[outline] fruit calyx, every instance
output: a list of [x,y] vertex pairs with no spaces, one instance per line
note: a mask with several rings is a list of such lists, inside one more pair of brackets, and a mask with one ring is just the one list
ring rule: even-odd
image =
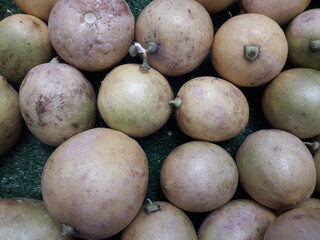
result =
[[182,101],[180,97],[176,97],[176,98],[170,101],[169,103],[175,107],[175,108],[179,108],[181,105]]
[[78,232],[73,228],[75,227],[69,226],[71,225],[63,224],[62,222],[62,235],[65,236],[69,236],[74,235]]
[[260,46],[258,45],[245,45],[244,48],[244,55],[245,59],[251,62],[253,62],[260,57],[261,53],[260,52]]
[[320,146],[320,142],[318,141],[315,141],[311,142],[303,142],[311,151],[313,153],[318,150]]
[[138,55],[139,54],[143,61],[142,65],[140,66],[140,70],[143,72],[147,72],[150,68],[149,64],[148,63],[148,59],[147,54],[150,53],[152,54],[156,52],[158,47],[157,43],[150,41],[151,42],[147,42],[147,47],[145,48],[140,44],[138,42],[134,42],[129,49],[129,52],[130,56],[134,57]]
[[148,203],[144,209],[147,214],[153,213],[161,210],[161,208],[159,204],[155,203],[154,203],[149,199],[147,199]]
[[320,40],[314,40],[310,42],[309,46],[312,52],[313,51],[319,51],[320,49]]

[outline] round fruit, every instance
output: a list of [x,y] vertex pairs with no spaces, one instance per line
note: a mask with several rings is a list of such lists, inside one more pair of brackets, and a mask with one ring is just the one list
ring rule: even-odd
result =
[[318,239],[320,234],[320,208],[299,207],[286,212],[278,217],[275,221],[271,223],[265,233],[264,240],[289,240],[296,239],[303,240]]
[[50,62],[38,65],[30,70],[20,85],[19,96],[19,104],[21,112],[27,126],[34,135],[42,142],[48,145],[57,146],[72,136],[78,133],[93,127],[95,123],[96,115],[96,98],[94,90],[91,84],[79,70],[67,64],[63,63]]
[[106,128],[94,128],[78,134],[69,139],[55,149],[48,159],[44,167],[41,180],[41,189],[44,202],[51,216],[59,222],[68,226],[72,229],[75,236],[86,239],[103,239],[114,235],[122,230],[131,222],[138,212],[142,205],[146,194],[148,181],[148,162],[145,153],[141,147],[136,141],[120,131]]
[[111,72],[109,72],[102,82],[99,91],[97,101],[100,114],[108,126],[114,129],[122,131],[132,137],[145,137],[159,130],[168,120],[172,112],[172,107],[169,102],[173,99],[174,95],[170,85],[166,78],[156,70],[150,68],[148,72],[139,71],[139,64],[126,64],[115,67]]
[[70,240],[74,238],[68,235],[63,232],[63,226],[51,218],[46,209],[42,201],[36,199],[28,198],[2,198],[0,201],[0,234],[2,239],[19,240],[25,239],[40,240],[46,239],[55,240]]
[[276,129],[265,129],[249,134],[236,152],[236,163],[238,167],[240,179],[240,183],[246,192],[255,200],[264,206],[279,210],[283,210],[292,208],[296,206],[304,200],[310,197],[315,188],[316,180],[316,171],[313,158],[309,150],[299,138],[288,132]]
[[60,57],[70,64],[80,69],[88,71],[99,71],[113,66],[122,60],[127,54],[134,37],[134,17],[128,5],[125,0],[110,0],[106,1],[86,0],[60,0],[53,7],[49,17],[48,24],[51,42],[56,51]]
[[280,0],[282,1],[274,0],[267,0],[269,1],[261,0],[240,0],[240,6],[241,12],[248,13],[256,13],[263,14],[271,18],[276,21],[279,25],[283,25],[289,22],[296,16],[305,10],[308,6],[311,0]]
[[201,3],[210,14],[216,13],[224,10],[228,7],[231,6],[234,1],[235,0],[195,0],[200,3]]
[[264,234],[268,227],[276,218],[275,214],[269,209],[259,204],[252,200],[246,199],[235,199],[237,200],[232,200],[220,208],[213,211],[207,215],[201,224],[198,233],[198,240],[208,240],[217,239],[221,240],[238,239],[246,239],[263,240]]
[[191,212],[206,212],[211,211],[227,203],[233,197],[238,185],[238,172],[237,167],[233,159],[228,152],[218,145],[203,141],[191,141],[175,148],[165,159],[160,171],[160,181],[163,192],[169,201],[181,209]]
[[[318,146],[314,153],[314,155],[313,155],[315,163],[317,175],[316,190],[319,194],[320,192],[320,147]],[[320,143],[320,136],[318,136],[315,138],[315,142],[316,142]]]
[[0,75],[2,75],[8,80],[19,84],[23,79],[29,70],[35,66],[49,61],[52,59],[54,51],[49,38],[48,27],[43,21],[36,17],[26,14],[14,14],[5,18],[0,21]]
[[14,0],[14,2],[19,9],[23,12],[37,17],[46,22],[47,22],[52,8],[57,1],[58,0],[27,0],[29,1],[21,0]]
[[264,114],[272,127],[275,128],[287,131],[297,136],[302,139],[311,138],[320,135],[320,112],[315,109],[320,109],[320,71],[306,68],[292,68],[282,72],[270,82],[262,96],[262,107]]
[[293,19],[287,27],[285,31],[288,43],[289,49],[288,57],[288,61],[295,66],[299,67],[310,68],[320,70],[320,31],[318,27],[320,23],[320,9],[311,9],[301,13]]
[[177,94],[176,99],[171,102],[176,107],[175,112],[175,118],[181,130],[186,134],[194,139],[208,141],[212,142],[228,140],[238,135],[247,125],[249,117],[249,107],[246,98],[239,88],[224,79],[208,76],[207,76],[193,78],[182,85]]
[[286,63],[288,51],[288,45],[285,34],[280,26],[273,19],[261,14],[248,13],[235,16],[223,23],[216,33],[212,47],[212,51],[211,58],[213,66],[221,77],[239,86],[248,87],[253,87],[263,85],[271,80],[280,73]]
[[20,112],[19,105],[18,94],[16,90],[11,86],[3,76],[0,76],[0,113],[1,111],[0,120],[0,156],[5,154],[17,141],[20,135],[23,123],[23,120]]
[[214,34],[213,24],[210,16],[204,7],[199,3],[193,0],[153,0],[143,10],[137,18],[135,34],[137,42],[146,48],[148,42],[155,42],[157,45],[156,53],[148,55],[148,61],[149,65],[161,73],[166,76],[179,76],[192,71],[202,63],[204,59],[209,53],[212,43]]
[[144,205],[134,219],[127,228],[123,231],[121,236],[121,240],[148,240],[152,239],[173,240],[197,240],[196,231],[190,219],[182,210],[168,202],[162,201],[157,201],[155,202],[150,202]]

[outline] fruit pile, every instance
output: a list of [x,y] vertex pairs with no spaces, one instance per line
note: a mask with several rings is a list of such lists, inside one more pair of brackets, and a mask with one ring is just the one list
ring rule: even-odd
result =
[[236,1],[176,0],[133,1],[129,0],[63,0],[33,1],[15,0],[0,2],[0,150],[0,235],[7,239],[18,239],[26,235],[31,239],[105,239],[114,240],[175,239],[179,240],[240,239],[318,239],[320,232],[320,123],[320,54],[320,7],[316,0],[255,1],[243,0]]

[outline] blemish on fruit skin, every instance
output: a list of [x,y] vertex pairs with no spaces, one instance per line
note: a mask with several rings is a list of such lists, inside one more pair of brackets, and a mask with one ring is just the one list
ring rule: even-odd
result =
[[44,126],[48,123],[43,122],[43,117],[47,110],[47,107],[52,101],[53,100],[48,98],[48,97],[41,94],[39,97],[39,98],[35,103],[35,110],[38,117],[39,122],[37,123],[41,126]]

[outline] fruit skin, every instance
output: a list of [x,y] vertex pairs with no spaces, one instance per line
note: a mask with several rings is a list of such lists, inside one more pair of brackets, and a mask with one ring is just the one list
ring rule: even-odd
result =
[[158,47],[156,53],[148,55],[148,62],[151,67],[157,70],[165,76],[180,76],[193,70],[200,65],[209,53],[212,43],[214,34],[213,29],[213,24],[210,16],[203,6],[199,3],[193,0],[156,0],[150,2],[139,15],[136,22],[135,37],[137,42],[146,48],[146,43],[150,41],[157,43]]
[[311,138],[320,135],[320,112],[315,109],[320,109],[320,71],[306,68],[292,68],[282,72],[271,81],[264,91],[262,98],[262,108],[265,116],[272,127],[275,128],[287,131],[303,139]]
[[263,14],[271,18],[276,21],[279,25],[283,25],[289,22],[296,16],[305,10],[308,6],[311,0],[280,0],[282,1],[274,0],[269,0],[267,1],[263,0],[239,0],[240,8],[241,13],[256,13]]
[[248,135],[240,146],[236,153],[236,163],[238,167],[240,184],[251,197],[259,203],[267,207],[277,210],[284,210],[292,208],[296,206],[306,199],[310,197],[314,191],[316,183],[316,170],[313,158],[309,150],[303,142],[296,136],[288,132],[277,129],[262,129]]
[[160,210],[155,212],[147,213],[145,208],[148,204],[144,204],[132,222],[124,230],[121,235],[121,240],[148,240],[152,239],[173,240],[171,239],[180,240],[197,240],[197,237],[195,229],[191,221],[187,215],[179,208],[168,202],[164,201],[156,201],[152,203],[160,205]]
[[275,214],[269,209],[250,199],[236,199],[230,201],[221,207],[209,213],[202,222],[198,231],[198,240],[208,240],[217,239],[221,240],[238,239],[248,239],[262,240],[265,232],[270,224],[276,219]]
[[[211,59],[213,66],[220,76],[238,86],[247,87],[251,87],[260,86],[270,81],[281,72],[287,60],[288,48],[288,44],[284,33],[281,27],[272,19],[262,14],[249,13],[234,16],[223,23],[216,33],[212,47],[211,55]],[[260,51],[257,55],[258,58],[253,61],[247,60],[244,56],[244,47],[248,45],[260,46]]]
[[114,235],[126,227],[132,220],[138,212],[143,203],[146,194],[148,182],[148,162],[145,153],[139,144],[133,139],[122,132],[107,128],[95,128],[80,133],[74,136],[56,148],[56,149],[49,157],[44,167],[41,180],[41,189],[44,203],[50,214],[56,220],[73,228],[75,236],[86,239],[103,239]]
[[320,31],[318,27],[320,23],[320,9],[319,8],[307,10],[303,12],[294,18],[286,28],[285,32],[287,39],[289,48],[288,61],[293,65],[297,67],[310,68],[320,70],[320,58],[319,49],[311,49],[310,46],[311,42],[315,40],[320,40]]
[[231,83],[223,79],[209,76],[202,76],[191,79],[182,85],[179,90],[176,97],[181,100],[181,104],[175,110],[175,118],[181,130],[186,134],[194,139],[212,142],[224,141],[232,138],[238,135],[247,125],[249,117],[249,108],[247,100],[241,90]]
[[123,64],[118,66],[108,73],[102,82],[99,90],[97,99],[98,109],[103,119],[109,127],[123,132],[132,137],[145,137],[159,130],[167,121],[171,115],[172,111],[172,107],[169,102],[173,99],[174,95],[170,85],[166,78],[157,71],[152,68],[146,73],[139,70],[139,64]]
[[18,93],[7,81],[3,76],[0,76],[0,113],[1,111],[0,120],[0,156],[3,155],[9,151],[17,141],[20,135],[23,123],[23,120],[20,111],[19,106]]
[[[318,192],[316,193],[320,193],[320,147],[318,147],[315,151],[313,156],[315,163],[317,175],[316,189],[314,189]],[[318,136],[313,140],[316,142],[320,143],[320,136]]]
[[27,0],[29,1],[21,0],[14,0],[14,2],[19,9],[23,12],[37,17],[46,22],[47,22],[52,8],[57,1],[58,0]]
[[20,110],[28,128],[37,139],[46,144],[52,146],[57,146],[72,136],[78,133],[91,128],[94,126],[96,117],[96,98],[94,90],[91,84],[79,70],[65,63],[50,62],[36,66],[30,70],[20,85],[19,94],[19,104]]
[[228,7],[232,5],[234,1],[235,0],[195,0],[200,3],[201,3],[210,14],[216,13],[224,10]]
[[45,239],[56,240],[70,240],[74,238],[69,235],[63,235],[63,226],[51,218],[46,209],[42,201],[37,199],[27,198],[2,198],[0,201],[0,234],[2,239],[19,240],[24,239],[41,240]]
[[191,141],[174,148],[165,159],[160,170],[160,181],[162,190],[169,201],[181,209],[191,212],[206,212],[211,211],[227,203],[233,196],[237,189],[239,176],[237,167],[233,159],[228,152],[218,145],[213,143],[202,141]]
[[110,0],[106,1],[86,0],[60,0],[53,7],[48,20],[48,27],[51,41],[53,46],[60,57],[68,63],[82,70],[89,71],[98,71],[107,69],[119,63],[127,54],[134,37],[134,17],[128,5],[125,0]]
[[20,84],[27,73],[33,67],[43,63],[48,62],[52,59],[54,52],[49,36],[48,27],[43,21],[38,18],[28,14],[14,14],[5,18],[0,21],[0,75],[3,75],[8,80]]
[[320,208],[300,207],[288,211],[281,215],[273,222],[269,226],[265,233],[264,240],[289,240],[296,239],[303,240],[318,239],[320,234]]

